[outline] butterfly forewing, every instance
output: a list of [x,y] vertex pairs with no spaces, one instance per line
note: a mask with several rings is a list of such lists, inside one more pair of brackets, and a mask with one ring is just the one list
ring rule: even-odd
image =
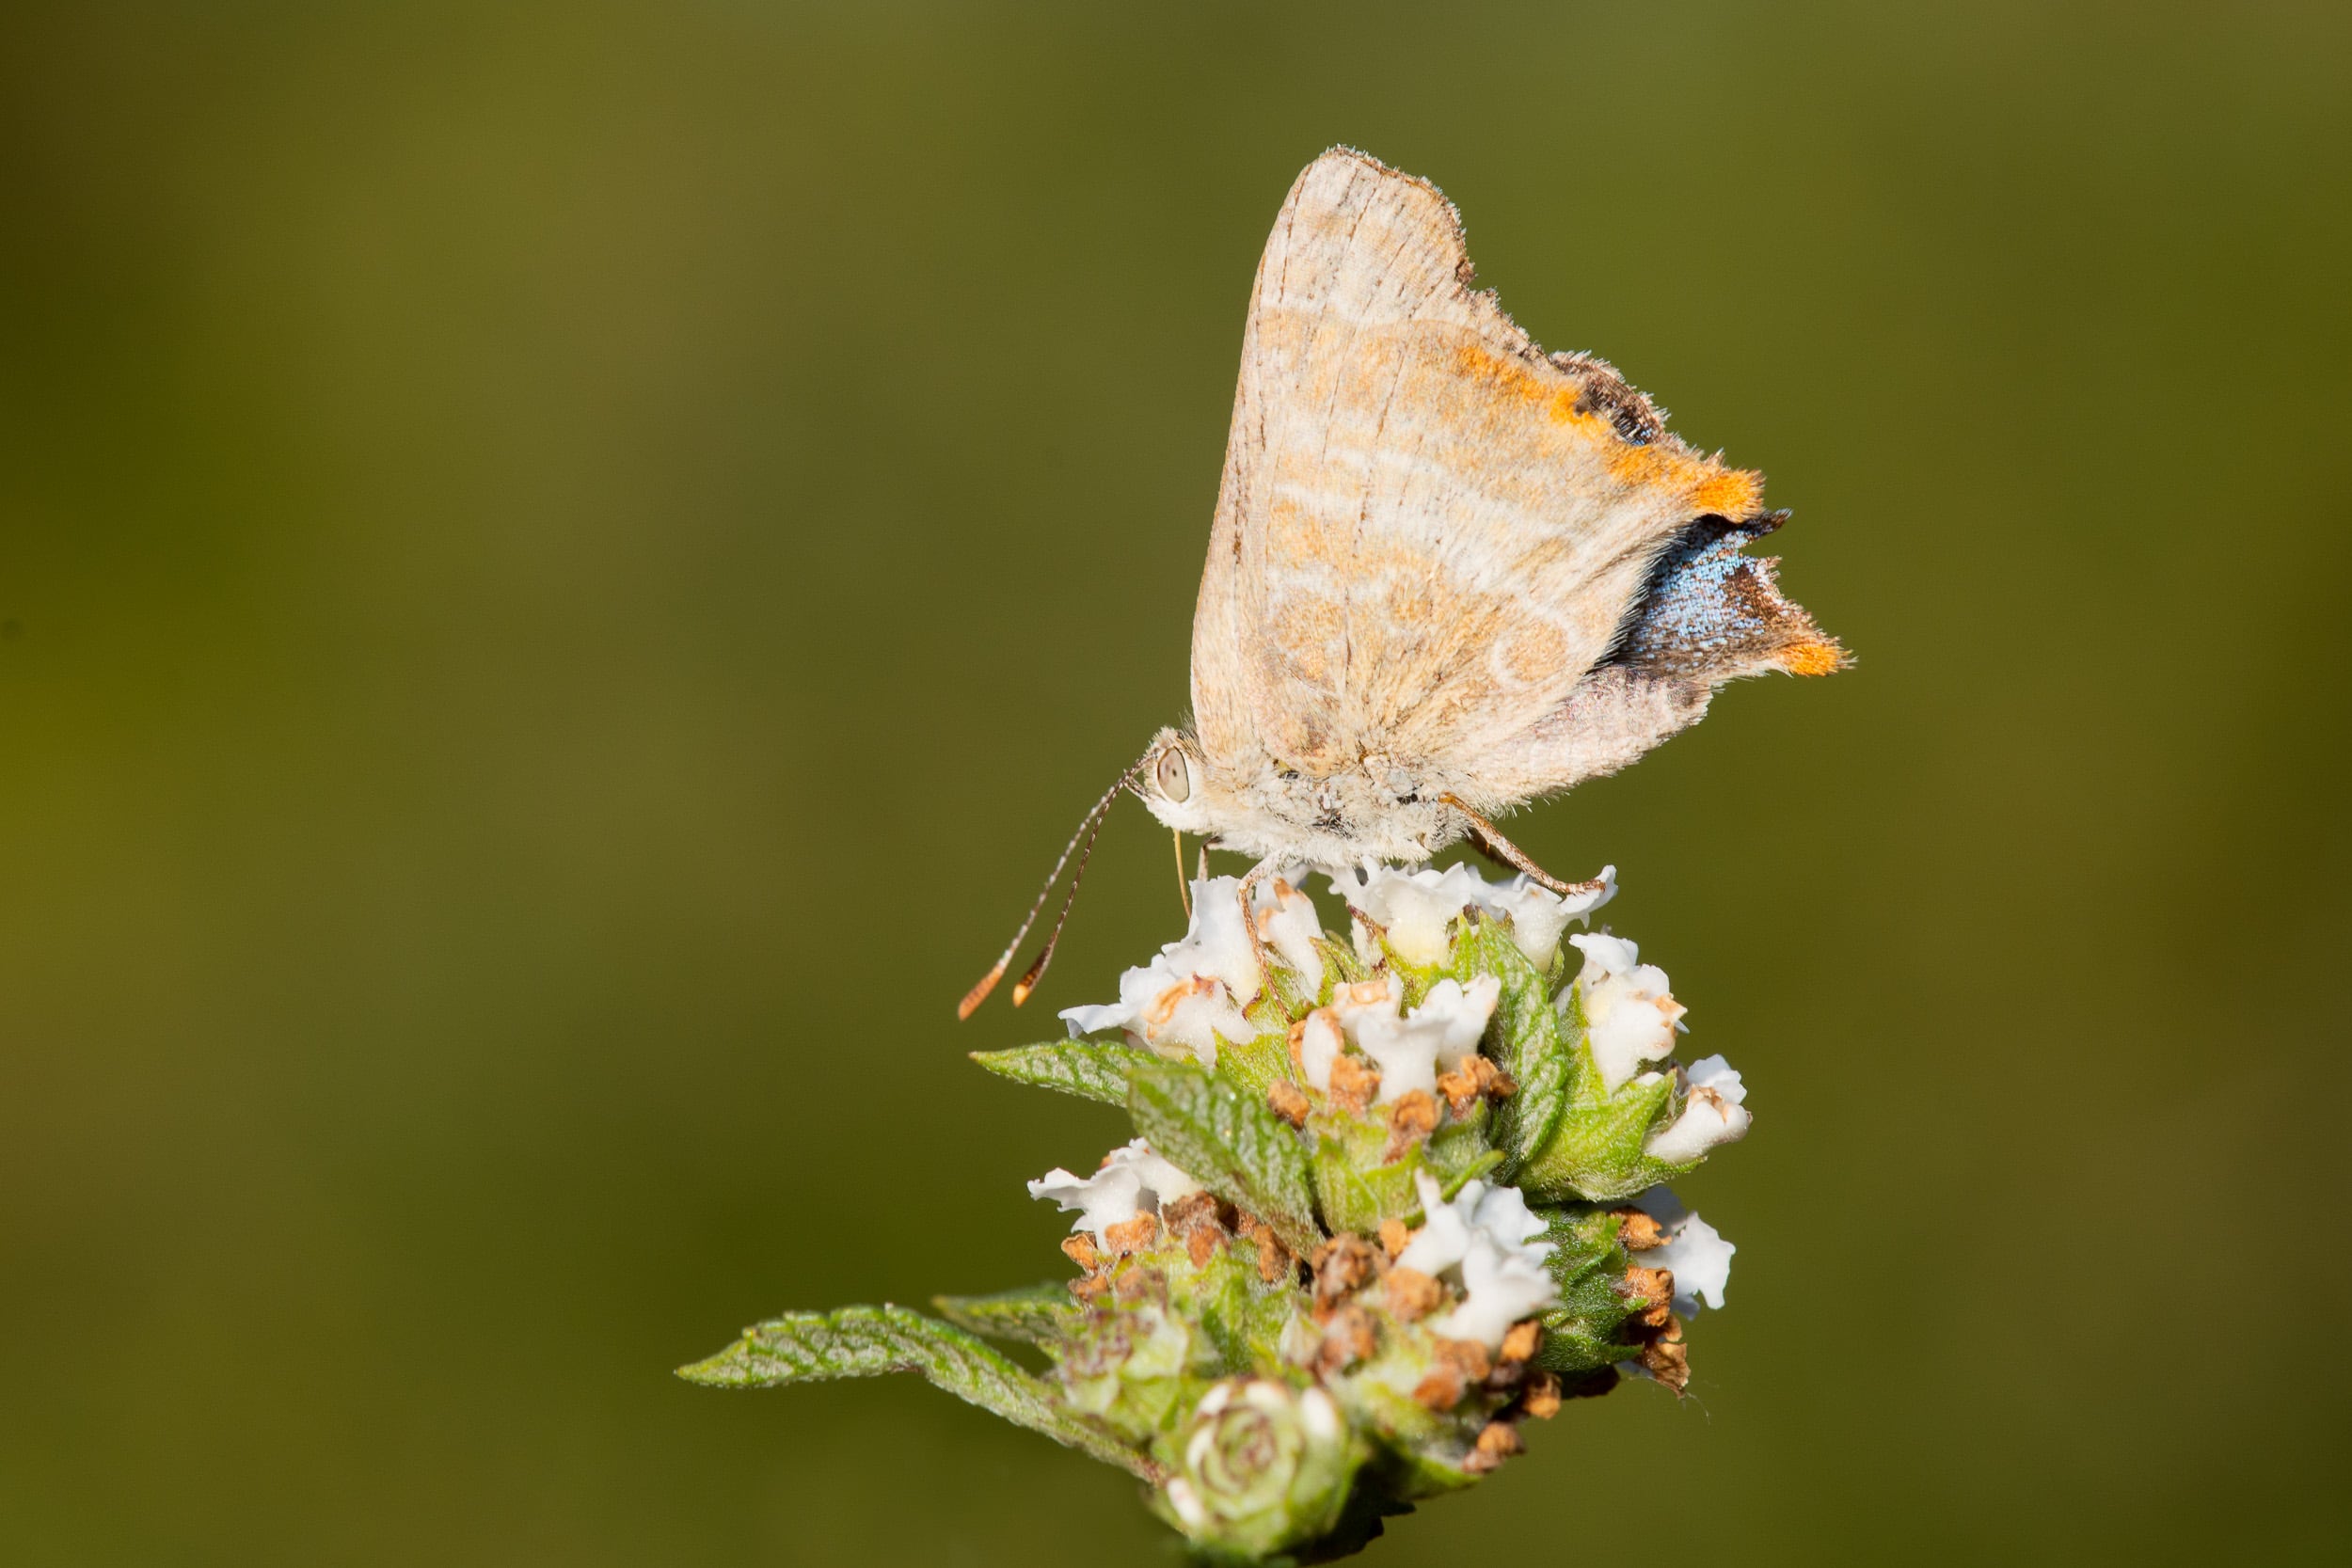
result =
[[1378,754],[1417,774],[1477,785],[1478,765],[1554,712],[1613,643],[1651,566],[1691,519],[1707,513],[1745,518],[1759,507],[1758,482],[1658,432],[1643,400],[1595,362],[1545,356],[1486,293],[1473,291],[1458,215],[1433,185],[1338,149],[1303,172],[1278,216],[1253,291],[1223,483],[1196,619],[1192,685],[1201,744],[1215,762],[1242,769],[1260,757],[1318,778]]

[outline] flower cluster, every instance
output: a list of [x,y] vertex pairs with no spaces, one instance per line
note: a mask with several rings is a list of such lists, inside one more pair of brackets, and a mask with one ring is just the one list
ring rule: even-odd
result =
[[[1744,1085],[1720,1055],[1677,1064],[1684,1014],[1664,973],[1615,934],[1577,931],[1616,891],[1612,872],[1594,892],[1564,897],[1526,880],[1494,884],[1461,866],[1407,873],[1374,868],[1330,879],[1350,918],[1345,937],[1330,934],[1295,877],[1200,879],[1186,935],[1120,978],[1116,1002],[1065,1010],[1069,1038],[977,1056],[998,1075],[1124,1106],[1137,1133],[1085,1177],[1057,1167],[1027,1186],[1074,1217],[1062,1249],[1078,1272],[1068,1283],[937,1302],[943,1321],[894,1307],[787,1314],[685,1374],[729,1387],[913,1370],[969,1400],[1134,1472],[1156,1511],[1202,1551],[1237,1561],[1341,1554],[1378,1534],[1381,1517],[1472,1482],[1520,1450],[1520,1426],[1638,1375],[1680,1391],[1689,1377],[1684,1323],[1723,1302],[1733,1247],[1663,1185],[1749,1129]],[[983,1340],[1032,1345],[1048,1366],[1032,1373]]]

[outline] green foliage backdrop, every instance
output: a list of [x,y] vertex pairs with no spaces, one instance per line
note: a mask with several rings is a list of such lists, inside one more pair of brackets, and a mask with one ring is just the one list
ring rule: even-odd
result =
[[1715,1562],[2333,1560],[2344,1548],[2347,876],[2344,430],[2352,422],[2352,20],[2326,5],[849,7],[691,4],[16,6],[0,33],[0,1557],[30,1563],[1070,1563],[1158,1560],[1160,1535],[1122,1478],[904,1379],[719,1399],[669,1375],[759,1313],[1018,1285],[1053,1270],[1063,1220],[1022,1195],[1022,1179],[1098,1156],[1121,1118],[989,1078],[963,1053],[1032,1041],[1179,927],[1167,845],[1134,810],[1113,824],[1061,961],[1031,1011],[951,1019],[1080,808],[1182,704],[1187,632],[1254,256],[1296,168],[1339,139],[1436,180],[1463,206],[1483,276],[1547,345],[1600,351],[1794,508],[1784,580],[1861,658],[1838,679],[1735,689],[1701,729],[1513,830],[1562,873],[1624,868],[1610,921],[1670,966],[1695,1037],[1746,1072],[1757,1132],[1688,1193],[1742,1249],[1687,1404],[1644,1389],[1565,1413],[1495,1485],[1398,1523],[1376,1560],[1402,1568],[1487,1551],[1631,1550]]

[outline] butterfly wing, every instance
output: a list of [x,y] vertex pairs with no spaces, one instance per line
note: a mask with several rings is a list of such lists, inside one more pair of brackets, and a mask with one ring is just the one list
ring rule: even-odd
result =
[[1501,805],[1557,786],[1564,713],[1579,683],[1620,642],[1657,565],[1697,517],[1757,518],[1760,482],[1668,436],[1648,402],[1597,359],[1542,353],[1486,292],[1474,292],[1458,214],[1436,188],[1346,149],[1333,149],[1299,176],[1279,215],[1253,288],[1227,458],[1194,627],[1195,725],[1211,760],[1232,768],[1259,759],[1321,778],[1375,754],[1485,804]]

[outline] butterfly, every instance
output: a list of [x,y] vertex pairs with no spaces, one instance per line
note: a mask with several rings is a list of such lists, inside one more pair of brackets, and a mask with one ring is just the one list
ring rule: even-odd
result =
[[[1232,425],[1192,632],[1190,726],[1165,728],[1088,814],[1004,955],[959,1007],[968,1017],[1000,979],[1073,853],[1080,859],[1060,915],[1065,920],[1099,826],[1121,791],[1133,791],[1163,824],[1258,859],[1241,893],[1279,866],[1347,869],[1371,862],[1421,863],[1464,836],[1556,891],[1570,891],[1503,838],[1490,818],[1622,767],[1701,718],[1719,685],[1753,673],[1828,674],[1849,662],[1844,650],[1776,590],[1772,561],[1740,553],[1787,517],[1763,508],[1761,480],[1680,441],[1653,403],[1598,357],[1543,351],[1473,279],[1459,214],[1436,186],[1348,148],[1333,148],[1301,172],[1278,214],[1250,297]],[[1045,972],[1061,920],[1013,993],[1018,1005]]]

